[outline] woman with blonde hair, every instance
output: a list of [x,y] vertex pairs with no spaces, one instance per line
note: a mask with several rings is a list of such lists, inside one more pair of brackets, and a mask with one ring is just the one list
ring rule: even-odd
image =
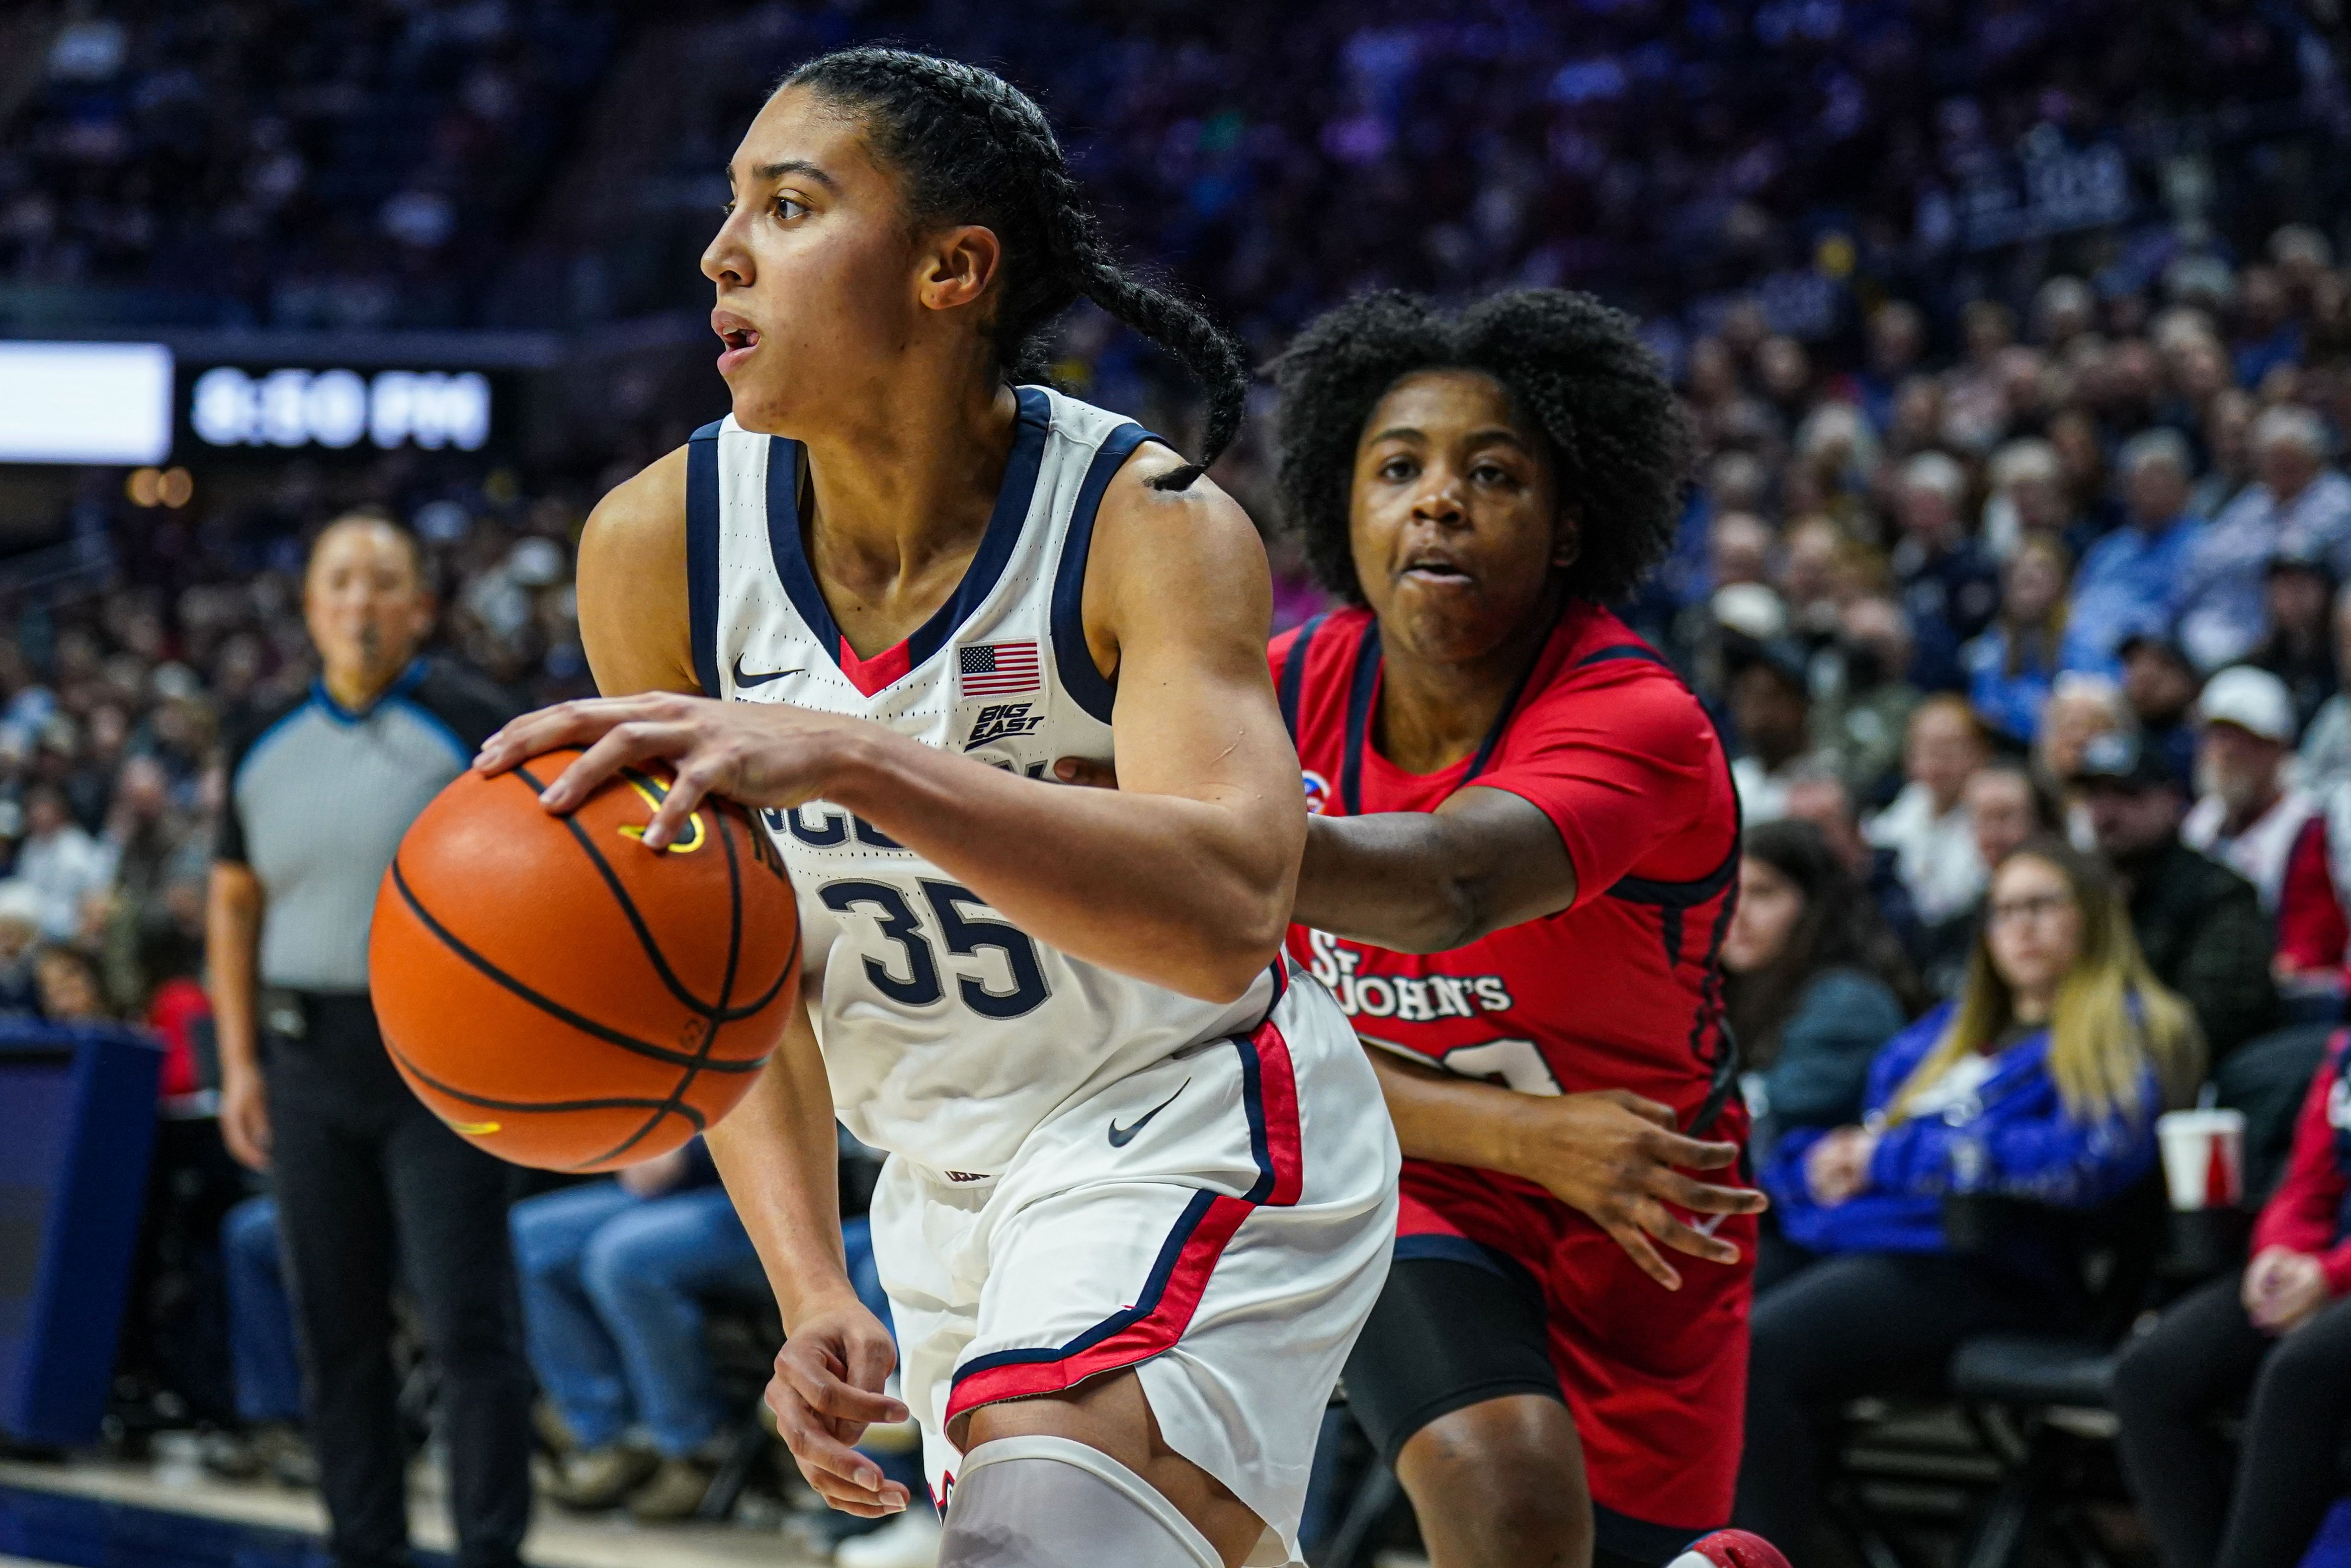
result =
[[1987,1331],[2032,1332],[2067,1328],[2080,1307],[2069,1261],[2047,1235],[2023,1234],[1980,1254],[1955,1254],[1944,1238],[1943,1203],[1955,1195],[1996,1196],[2064,1210],[2092,1210],[2116,1200],[2154,1168],[2156,1115],[2189,1099],[2201,1072],[2202,1046],[2191,1011],[2148,971],[2110,872],[2058,839],[2043,836],[2010,853],[1996,869],[1962,993],[1888,1041],[1873,1066],[1860,1125],[1790,1131],[1761,1175],[1786,1238],[1818,1260],[1756,1298],[1738,1524],[1791,1542],[1803,1540],[1816,1497],[1817,1409],[1938,1373],[1959,1340]]

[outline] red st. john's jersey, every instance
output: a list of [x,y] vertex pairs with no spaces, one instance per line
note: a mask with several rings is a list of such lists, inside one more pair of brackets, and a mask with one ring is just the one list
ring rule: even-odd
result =
[[1604,608],[1573,605],[1474,756],[1434,774],[1410,774],[1381,756],[1372,739],[1382,667],[1377,623],[1366,609],[1340,609],[1273,641],[1270,653],[1284,716],[1301,758],[1310,810],[1330,815],[1432,810],[1467,784],[1504,790],[1531,801],[1555,823],[1575,871],[1577,892],[1570,908],[1437,955],[1404,955],[1293,925],[1290,948],[1336,997],[1365,1040],[1453,1071],[1543,1095],[1623,1087],[1673,1107],[1685,1128],[1723,1105],[1734,1073],[1721,1023],[1717,954],[1731,913],[1737,866],[1738,807],[1723,747],[1702,706],[1658,656]]

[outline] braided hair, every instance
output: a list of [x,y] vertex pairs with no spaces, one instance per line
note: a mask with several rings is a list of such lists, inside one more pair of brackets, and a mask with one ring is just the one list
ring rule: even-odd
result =
[[919,226],[977,224],[993,230],[1004,251],[1000,300],[989,330],[999,363],[1016,381],[1047,380],[1050,326],[1080,297],[1092,301],[1173,355],[1206,386],[1208,400],[1203,456],[1151,481],[1160,490],[1185,490],[1230,443],[1239,427],[1249,374],[1240,346],[1191,303],[1135,278],[1113,257],[1043,112],[1029,96],[990,71],[968,64],[887,47],[867,47],[830,53],[798,67],[778,88],[804,87],[861,117],[872,151],[903,181],[909,214]]
[[1350,542],[1353,468],[1365,423],[1397,380],[1424,370],[1468,369],[1492,375],[1547,438],[1560,504],[1577,522],[1579,553],[1562,573],[1568,596],[1593,602],[1612,601],[1628,593],[1673,545],[1695,447],[1690,424],[1655,357],[1639,340],[1634,321],[1587,294],[1552,288],[1498,294],[1452,314],[1423,298],[1395,291],[1364,295],[1322,316],[1301,331],[1276,367],[1281,410],[1278,492],[1286,525],[1301,537],[1316,577],[1328,590],[1358,605],[1365,603]]

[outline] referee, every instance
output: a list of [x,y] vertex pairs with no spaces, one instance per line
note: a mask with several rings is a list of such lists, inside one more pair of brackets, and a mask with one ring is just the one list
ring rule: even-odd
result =
[[303,699],[262,716],[230,739],[227,795],[210,883],[206,937],[223,1072],[220,1123],[228,1149],[248,1167],[271,1170],[305,1369],[305,1402],[339,1568],[392,1568],[409,1563],[404,1455],[390,1346],[394,1280],[413,1293],[437,1368],[460,1568],[513,1568],[529,1521],[530,1390],[507,1222],[507,1168],[440,1124],[402,1084],[383,1048],[368,992],[367,941],[376,890],[407,827],[511,710],[483,680],[417,654],[434,614],[413,538],[382,517],[352,513],[329,525],[314,544],[305,578],[304,614],[323,673]]

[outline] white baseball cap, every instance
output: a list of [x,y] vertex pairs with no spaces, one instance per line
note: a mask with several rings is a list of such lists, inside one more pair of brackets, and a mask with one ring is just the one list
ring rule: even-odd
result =
[[2215,673],[2206,684],[2198,703],[2203,724],[2229,723],[2278,745],[2290,746],[2294,742],[2296,727],[2293,703],[2286,686],[2275,674],[2254,667],[2238,664]]

